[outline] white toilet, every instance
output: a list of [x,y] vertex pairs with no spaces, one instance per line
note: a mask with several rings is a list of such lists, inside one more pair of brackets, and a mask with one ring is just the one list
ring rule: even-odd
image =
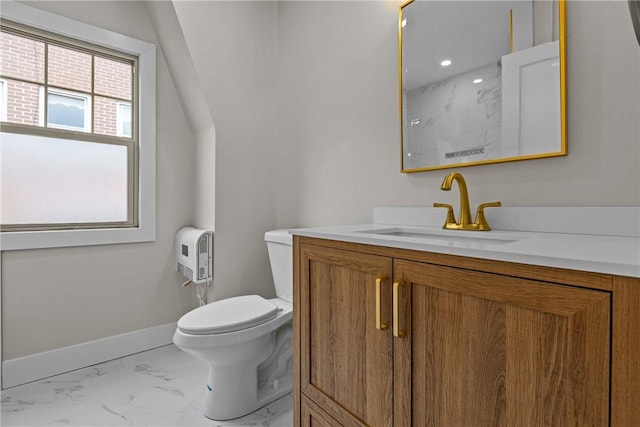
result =
[[274,230],[265,234],[277,298],[268,300],[256,295],[245,295],[214,302],[195,309],[183,316],[178,322],[178,326],[173,338],[175,345],[186,352],[208,363],[210,367],[203,413],[206,417],[216,420],[226,420],[241,417],[283,396],[292,391],[292,358],[293,354],[292,307],[293,298],[292,279],[292,238],[287,230]]

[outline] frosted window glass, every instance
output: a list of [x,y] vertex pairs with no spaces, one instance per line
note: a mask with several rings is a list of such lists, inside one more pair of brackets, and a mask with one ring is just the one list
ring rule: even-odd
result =
[[2,133],[0,137],[1,175],[1,203],[0,216],[3,224],[23,224],[115,222],[127,220],[127,148],[123,146]]

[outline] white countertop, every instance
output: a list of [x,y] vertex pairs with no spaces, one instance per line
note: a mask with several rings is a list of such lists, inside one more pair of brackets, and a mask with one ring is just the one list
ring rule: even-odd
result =
[[[373,215],[379,223],[307,228],[289,230],[295,235],[396,248],[511,262],[633,277],[640,277],[640,237],[636,235],[625,236],[618,230],[611,231],[604,225],[599,232],[613,234],[578,234],[579,223],[583,222],[588,226],[583,231],[595,233],[593,219],[585,215],[573,220],[572,233],[532,231],[507,230],[499,229],[501,223],[499,217],[494,218],[495,224],[488,218],[493,230],[488,232],[443,230],[440,225],[430,225],[437,216],[440,220],[444,218],[442,209],[436,214],[429,208],[413,208],[412,214],[416,214],[415,209],[420,209],[426,219],[420,224],[395,216],[391,218],[379,212]],[[628,209],[618,218],[614,228],[623,229],[618,222],[630,220],[634,223],[639,210],[635,208],[612,208],[617,209]],[[422,236],[383,234],[400,231],[412,231],[429,235]],[[567,209],[589,209],[582,208],[554,208],[545,209],[555,209],[557,213],[568,213]],[[544,224],[528,228],[545,229]],[[553,222],[557,224],[561,219],[556,215]],[[632,227],[630,234],[638,234]],[[502,215],[506,214],[503,207]]]

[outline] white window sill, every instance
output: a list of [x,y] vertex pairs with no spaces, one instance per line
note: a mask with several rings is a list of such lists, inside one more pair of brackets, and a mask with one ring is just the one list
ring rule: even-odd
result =
[[80,230],[58,230],[23,232],[5,232],[1,233],[0,242],[0,251],[63,247],[118,244],[155,241],[155,223],[151,226],[122,229],[102,229]]

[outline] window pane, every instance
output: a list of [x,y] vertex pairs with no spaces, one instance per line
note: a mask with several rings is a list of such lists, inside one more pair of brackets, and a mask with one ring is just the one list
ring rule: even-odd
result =
[[0,121],[6,121],[6,106],[7,102],[6,89],[7,84],[4,80],[0,80]]
[[0,73],[4,77],[12,77],[39,83],[44,83],[44,43],[27,38],[3,32],[0,32]]
[[50,92],[48,98],[48,126],[51,127],[73,130],[90,131],[89,117],[87,117],[88,109],[88,98],[82,97],[69,96]]
[[2,151],[1,168],[2,187],[0,216],[3,224],[32,224],[127,221],[127,148],[122,146],[75,141],[14,134],[2,134],[0,145]]
[[91,55],[81,52],[53,45],[48,45],[48,81],[49,85],[88,92],[91,92]]
[[95,59],[95,84],[94,89],[96,94],[128,100],[131,100],[132,94],[132,76],[133,68],[131,63],[124,63],[111,60],[96,56]]
[[117,106],[117,132],[118,136],[131,137],[132,135],[132,121],[131,104],[119,102]]
[[40,101],[40,85],[7,79],[5,80],[7,95],[6,102],[6,121],[12,123],[39,126],[43,126],[40,122],[41,114]]

